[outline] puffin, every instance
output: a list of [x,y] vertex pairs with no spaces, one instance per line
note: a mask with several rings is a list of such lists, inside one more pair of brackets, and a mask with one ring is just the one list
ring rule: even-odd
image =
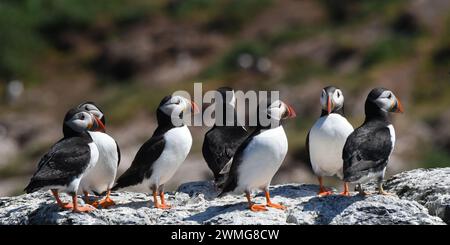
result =
[[[223,114],[222,118],[223,122],[215,122],[214,126],[205,134],[202,149],[203,156],[207,164],[214,176],[214,182],[216,187],[220,189],[226,179],[227,174],[231,165],[234,154],[238,148],[248,136],[249,134],[246,128],[238,124],[236,109],[236,100],[234,90],[229,87],[221,87],[216,90],[216,108],[221,105]],[[226,116],[232,114],[234,116],[234,120]]]
[[[80,187],[84,194],[84,199],[86,203],[90,203],[95,207],[101,207],[106,208],[110,206],[115,205],[114,201],[110,198],[111,190],[115,182],[117,172],[120,162],[121,156],[120,149],[116,141],[104,131],[88,131],[89,134],[98,148],[99,152],[99,158],[97,164],[87,173],[83,177],[80,184]],[[90,113],[100,120],[103,125],[103,128],[106,129],[106,120],[103,111],[93,102],[85,102],[77,106],[77,108],[88,111]],[[98,196],[106,194],[105,198],[99,201],[91,202],[89,198],[89,193],[93,193]]]
[[[258,110],[260,117],[255,129],[252,133],[239,147],[234,156],[229,174],[222,191],[218,197],[222,197],[228,193],[245,193],[250,210],[254,212],[267,211],[267,207],[285,210],[284,206],[276,203],[272,203],[270,198],[269,187],[271,180],[281,165],[288,151],[288,140],[282,125],[283,120],[296,117],[296,114],[293,108],[280,100],[276,100],[268,105],[262,112]],[[255,190],[263,190],[266,198],[266,205],[260,205],[256,204],[251,201],[251,192]],[[262,125],[261,120],[262,113],[266,113],[267,118],[271,121],[269,125]]]
[[365,103],[365,122],[351,134],[347,139],[342,153],[344,181],[357,184],[357,189],[360,195],[369,195],[362,189],[362,184],[366,183],[372,179],[376,179],[378,186],[378,193],[382,195],[390,195],[384,191],[382,185],[387,165],[390,157],[394,149],[396,138],[395,130],[389,117],[388,113],[403,113],[404,111],[402,104],[392,91],[384,88],[374,88],[369,94]]
[[[313,171],[318,178],[320,187],[318,196],[326,196],[333,193],[323,186],[323,176],[338,176],[341,180],[343,177],[343,169],[342,152],[345,144],[348,137],[354,130],[353,126],[349,123],[344,114],[344,96],[341,89],[333,86],[328,86],[323,89],[321,94],[320,101],[322,107],[322,111],[320,116],[308,133],[306,141],[306,146],[312,167]],[[348,184],[344,182],[344,191],[340,194],[349,196]]]
[[[97,162],[99,157],[99,150],[87,130],[104,130],[103,125],[100,120],[88,112],[74,108],[68,111],[65,116],[63,126],[63,133],[64,137],[52,146],[50,150],[42,157],[38,164],[38,168],[31,178],[30,182],[24,190],[27,194],[41,190],[50,190],[59,206],[64,209],[71,209],[75,212],[89,212],[95,209],[95,208],[87,204],[83,206],[78,206],[77,199],[77,193],[80,182],[86,172],[93,168]],[[65,192],[72,196],[72,203],[63,203],[59,196],[59,191]]]
[[[186,158],[192,146],[192,136],[187,126],[183,122],[184,113],[190,111],[194,113],[198,113],[198,106],[192,101],[180,96],[172,96],[171,95],[163,98],[156,112],[158,126],[149,140],[144,143],[138,151],[131,165],[118,179],[112,190],[116,190],[131,186],[143,186],[152,190],[154,204],[155,208],[162,209],[167,209],[171,206],[165,202],[164,193],[164,184],[169,181]],[[158,193],[162,203],[159,204],[157,199]]]

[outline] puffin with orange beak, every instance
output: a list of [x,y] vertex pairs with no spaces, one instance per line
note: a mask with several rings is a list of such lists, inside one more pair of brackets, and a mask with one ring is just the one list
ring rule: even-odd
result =
[[[250,210],[255,212],[268,211],[267,207],[284,210],[287,208],[282,205],[278,204],[271,201],[269,190],[269,186],[273,177],[280,167],[288,151],[288,143],[286,135],[281,122],[287,119],[296,117],[296,113],[292,107],[279,100],[276,100],[263,109],[259,116],[263,113],[268,115],[270,125],[263,125],[259,119],[258,124],[253,132],[241,145],[234,156],[230,171],[222,192],[219,197],[226,195],[228,193],[245,193]],[[266,205],[262,205],[256,204],[251,201],[251,193],[255,190],[263,190],[266,198]]]
[[[99,150],[99,158],[96,166],[89,171],[82,179],[80,185],[81,189],[84,194],[84,201],[96,207],[106,208],[115,204],[113,200],[110,198],[111,190],[115,182],[117,172],[120,162],[121,155],[120,154],[120,149],[116,141],[111,136],[107,134],[105,126],[106,120],[103,111],[93,102],[86,102],[79,105],[78,108],[87,111],[93,115],[94,115],[101,125],[96,131],[89,131],[89,133]],[[98,196],[105,195],[104,199],[97,201],[91,201],[89,197],[90,192]]]
[[[77,200],[77,193],[81,179],[91,169],[95,167],[99,157],[99,152],[97,146],[93,141],[87,130],[101,130],[102,124],[100,120],[88,112],[78,109],[72,109],[67,112],[64,121],[63,130],[64,137],[50,148],[51,149],[41,158],[36,171],[33,175],[28,186],[24,189],[28,194],[40,190],[51,190],[59,206],[64,209],[71,209],[75,212],[88,212],[96,209],[89,205],[79,206]],[[60,191],[65,192],[72,196],[72,203],[63,203],[58,195]]]
[[368,95],[365,105],[365,110],[366,118],[364,123],[349,136],[343,150],[343,164],[344,181],[357,184],[357,189],[361,195],[368,195],[363,189],[361,185],[375,178],[378,183],[378,193],[384,195],[390,194],[384,191],[382,185],[387,165],[390,157],[394,149],[396,138],[395,130],[389,117],[389,113],[403,113],[403,106],[391,90],[380,88],[375,88]]
[[[142,186],[148,188],[152,191],[153,201],[155,208],[166,209],[170,208],[170,205],[166,203],[164,195],[164,184],[169,181],[186,158],[192,146],[192,137],[187,125],[184,124],[183,119],[185,113],[190,111],[195,114],[199,111],[197,105],[192,101],[180,96],[166,96],[161,102],[156,112],[158,126],[149,140],[143,144],[137,153],[130,167],[118,178],[117,183],[112,189],[115,190],[131,186]],[[159,194],[160,203],[157,198]]]
[[[310,160],[313,171],[318,178],[320,186],[318,196],[324,196],[332,194],[330,190],[324,187],[323,182],[323,177],[328,176],[337,176],[342,179],[343,175],[343,170],[342,151],[348,136],[354,131],[353,126],[346,120],[344,113],[344,95],[340,89],[332,86],[330,86],[323,89],[320,99],[322,110],[321,115],[309,132],[306,141],[306,147]],[[344,182],[344,191],[340,194],[345,195],[349,195],[348,184]]]

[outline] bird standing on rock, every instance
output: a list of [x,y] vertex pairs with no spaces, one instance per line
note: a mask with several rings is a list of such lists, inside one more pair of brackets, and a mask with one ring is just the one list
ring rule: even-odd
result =
[[388,194],[383,189],[382,184],[389,159],[394,149],[396,138],[395,131],[388,114],[389,112],[400,113],[404,111],[401,103],[396,97],[392,91],[382,88],[375,88],[368,95],[365,105],[365,110],[366,118],[364,123],[349,136],[344,147],[342,158],[344,162],[343,169],[344,181],[358,184],[358,188],[360,195],[368,195],[364,191],[361,185],[375,178],[378,183],[379,194]]
[[[320,99],[322,107],[322,112],[320,117],[315,123],[309,132],[306,141],[306,147],[314,173],[318,176],[320,186],[319,195],[324,196],[332,194],[332,192],[324,187],[323,182],[323,177],[336,175],[342,179],[343,175],[343,170],[342,151],[348,136],[354,131],[353,126],[347,120],[344,115],[344,95],[340,89],[332,86],[323,89]],[[345,195],[349,195],[348,184],[344,182],[344,191],[340,194]]]
[[[130,186],[142,185],[152,190],[154,203],[156,208],[166,209],[171,207],[165,202],[164,193],[164,184],[169,181],[186,158],[192,146],[192,136],[187,126],[182,122],[184,113],[191,109],[194,113],[198,112],[198,107],[194,102],[180,96],[166,96],[161,102],[156,112],[157,116],[158,126],[150,139],[141,146],[128,170],[117,180],[117,183],[112,190],[123,188]],[[160,205],[157,200],[158,192],[162,203]]]
[[[39,162],[37,171],[34,173],[28,185],[25,190],[28,194],[40,190],[51,190],[59,206],[64,209],[73,209],[74,212],[88,212],[96,208],[89,205],[79,207],[77,201],[77,193],[81,179],[89,169],[93,168],[97,162],[99,157],[99,151],[87,130],[104,130],[103,125],[100,120],[88,112],[78,109],[70,109],[67,113],[64,119],[63,129],[64,137],[51,147],[50,151],[45,154]],[[59,197],[59,191],[63,191],[72,196],[72,204],[62,202]]]
[[249,209],[254,212],[263,211],[268,211],[264,205],[258,205],[252,202],[250,196],[252,191],[256,189],[264,190],[267,203],[266,206],[284,210],[286,208],[280,204],[272,203],[270,199],[269,188],[270,183],[273,177],[281,165],[287,153],[288,147],[287,137],[281,124],[282,120],[289,118],[294,118],[296,115],[294,110],[283,102],[279,100],[272,102],[265,110],[271,122],[268,126],[262,126],[259,119],[258,124],[255,130],[242,144],[238,149],[233,159],[229,175],[224,185],[223,192],[218,196],[220,197],[230,192],[237,193],[245,193],[249,205]]
[[[84,194],[84,199],[86,203],[89,203],[96,207],[100,206],[106,208],[115,204],[113,200],[110,197],[112,185],[114,185],[117,172],[120,161],[120,150],[116,141],[104,131],[89,131],[89,133],[94,142],[97,146],[99,151],[99,158],[97,164],[84,175],[80,183],[80,187]],[[78,108],[86,110],[100,120],[103,124],[103,128],[105,128],[106,119],[103,113],[94,102],[86,102],[79,105]],[[106,193],[105,199],[91,203],[89,199],[89,193],[93,193],[99,195]]]
[[[216,109],[216,121],[213,127],[205,135],[202,151],[204,158],[214,175],[214,181],[219,190],[227,178],[226,177],[232,162],[234,154],[242,142],[248,137],[248,133],[244,126],[238,125],[237,117],[235,108],[236,106],[236,98],[233,89],[226,87],[217,89],[217,96],[220,96],[221,102],[218,106],[223,106],[223,121],[221,125],[217,121],[218,117],[217,115],[218,111]],[[234,117],[234,120],[228,117],[231,113]],[[216,105],[220,101],[216,100]],[[228,122],[232,125],[227,125]]]

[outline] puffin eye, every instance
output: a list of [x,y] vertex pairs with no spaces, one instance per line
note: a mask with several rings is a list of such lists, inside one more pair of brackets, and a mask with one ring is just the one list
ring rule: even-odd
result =
[[338,90],[337,95],[337,97],[340,98],[341,94]]
[[85,120],[85,115],[83,114],[82,113],[80,119],[83,120]]
[[390,93],[388,97],[388,99],[392,99],[392,94]]

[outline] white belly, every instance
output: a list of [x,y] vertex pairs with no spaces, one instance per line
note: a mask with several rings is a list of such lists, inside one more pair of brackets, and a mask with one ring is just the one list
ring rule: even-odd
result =
[[288,142],[283,127],[281,126],[274,129],[266,130],[255,136],[246,148],[243,153],[241,165],[239,166],[238,173],[238,182],[235,191],[237,193],[241,193],[245,191],[252,191],[256,189],[262,189],[268,187],[273,177],[280,167],[287,153],[288,147]]
[[87,172],[83,177],[80,182],[81,190],[83,191],[101,193],[106,191],[111,188],[114,183],[117,173],[118,163],[119,155],[118,157],[117,147],[116,143],[113,138],[106,134],[101,132],[89,132],[94,142],[97,146],[99,153],[98,160],[94,167]]
[[153,163],[152,168],[152,173],[149,179],[144,181],[148,187],[157,187],[164,184],[169,181],[186,158],[191,148],[192,144],[192,137],[190,132],[187,126],[183,126],[174,128],[166,132],[164,136],[165,142],[165,146],[163,151],[160,157]]
[[311,129],[309,139],[309,150],[312,167],[315,174],[319,176],[332,176],[336,175],[342,178],[342,171],[343,165],[342,154],[343,148],[348,137],[354,130],[352,126],[345,118],[338,114],[332,114],[319,118]]

